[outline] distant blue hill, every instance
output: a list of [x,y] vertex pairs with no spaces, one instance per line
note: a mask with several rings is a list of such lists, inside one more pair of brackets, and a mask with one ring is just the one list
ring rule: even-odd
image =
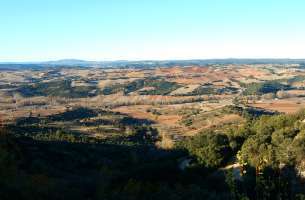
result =
[[12,62],[0,63],[0,69],[9,69],[13,70],[30,68],[28,69],[37,69],[49,67],[89,67],[112,68],[149,68],[160,67],[183,66],[188,66],[192,65],[199,66],[205,66],[215,64],[300,64],[305,66],[305,59],[238,59],[232,58],[230,59],[205,59],[183,60],[153,60],[131,61],[126,60],[110,61],[90,61],[74,59],[66,59],[54,61],[40,62]]

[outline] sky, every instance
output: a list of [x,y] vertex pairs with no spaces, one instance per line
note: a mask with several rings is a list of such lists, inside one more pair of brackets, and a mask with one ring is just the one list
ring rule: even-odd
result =
[[299,0],[0,0],[0,62],[17,61],[40,61],[66,59],[103,60],[156,60],[179,59],[242,58],[305,58],[305,0]]

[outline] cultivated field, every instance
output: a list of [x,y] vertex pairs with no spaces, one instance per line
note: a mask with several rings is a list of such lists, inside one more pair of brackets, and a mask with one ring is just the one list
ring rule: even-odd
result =
[[[34,70],[2,70],[0,74],[0,115],[2,123],[13,124],[20,119],[29,118],[35,118],[46,121],[44,127],[62,128],[73,133],[83,134],[102,138],[111,135],[118,135],[135,125],[119,121],[125,117],[142,125],[154,127],[165,139],[175,141],[188,136],[194,135],[208,128],[224,127],[228,125],[239,126],[244,120],[241,110],[226,112],[228,106],[236,106],[242,109],[260,109],[288,113],[293,113],[305,107],[305,92],[304,88],[305,82],[305,70],[298,65],[286,65],[258,64],[256,65],[226,65],[158,67],[137,69],[113,69],[66,67],[43,68]],[[84,108],[98,112],[93,117],[79,116],[72,120],[54,121],[45,120],[57,115],[64,115],[80,108]]]

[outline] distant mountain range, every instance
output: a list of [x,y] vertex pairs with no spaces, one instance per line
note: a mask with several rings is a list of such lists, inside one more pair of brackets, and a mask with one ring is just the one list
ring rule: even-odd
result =
[[203,66],[215,64],[300,64],[305,65],[305,59],[238,59],[233,58],[229,59],[206,59],[184,60],[153,60],[131,61],[126,60],[110,61],[90,61],[74,59],[66,59],[54,61],[40,62],[0,62],[0,69],[18,69],[25,68],[38,69],[42,67],[87,67],[110,68],[147,68],[160,67],[183,66],[188,66],[192,65],[199,66]]

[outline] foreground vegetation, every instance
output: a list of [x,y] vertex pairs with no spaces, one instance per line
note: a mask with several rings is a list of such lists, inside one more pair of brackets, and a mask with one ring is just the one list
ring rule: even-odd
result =
[[[23,119],[14,125],[1,129],[0,142],[0,172],[1,176],[0,185],[0,193],[1,199],[146,199],[304,199],[305,195],[302,179],[302,174],[304,170],[305,140],[305,111],[292,115],[263,115],[259,117],[248,112],[242,112],[247,118],[246,122],[237,127],[229,127],[206,130],[200,134],[177,143],[173,149],[167,150],[158,148],[154,145],[160,138],[157,131],[151,128],[149,124],[141,122],[127,133],[122,133],[120,137],[112,136],[106,139],[93,138],[88,135],[78,135],[58,130],[43,129],[41,123],[30,118],[27,120]],[[84,109],[73,111],[66,111],[70,114],[55,115],[48,118],[53,121],[68,120],[75,120],[94,117],[96,112]],[[24,135],[28,127],[40,127],[39,134],[30,131]],[[120,126],[128,126],[128,122],[124,121]],[[230,112],[237,109],[230,107]],[[65,115],[71,117],[66,120]],[[103,115],[110,114],[104,111]]]

